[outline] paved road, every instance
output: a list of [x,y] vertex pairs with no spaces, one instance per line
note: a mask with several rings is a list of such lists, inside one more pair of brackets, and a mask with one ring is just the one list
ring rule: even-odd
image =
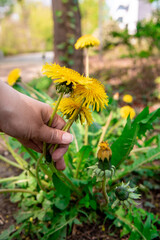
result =
[[35,77],[37,77],[41,75],[41,73],[42,65],[46,62],[51,63],[49,62],[53,62],[54,55],[53,52],[46,52],[45,57],[43,57],[42,53],[36,53],[22,54],[13,56],[5,57],[0,58],[0,79],[4,81],[6,81],[8,74],[12,69],[16,68],[20,68],[22,73],[22,77],[23,81],[27,82],[31,80]]

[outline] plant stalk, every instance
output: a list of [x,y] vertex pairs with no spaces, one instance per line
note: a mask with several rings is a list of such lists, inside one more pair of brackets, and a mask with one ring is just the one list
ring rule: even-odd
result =
[[[86,77],[89,77],[89,50],[90,49],[86,48],[86,55],[85,53],[86,57],[85,55],[86,61],[86,66],[85,73]],[[88,145],[88,125],[86,121],[85,128],[85,132],[84,141],[84,145]]]
[[3,156],[1,154],[0,156],[0,160],[1,160],[17,168],[24,170],[24,168],[18,164],[12,161],[11,161]]
[[105,206],[107,206],[109,202],[109,198],[107,194],[106,185],[106,177],[105,174],[102,182],[102,192],[106,203]]
[[111,111],[108,118],[104,127],[102,127],[103,131],[102,129],[102,133],[99,140],[97,147],[96,156],[97,154],[99,144],[103,141],[103,140],[107,130],[112,119],[112,115],[113,115],[112,111]]
[[7,193],[11,192],[9,193],[14,192],[18,192],[25,193],[29,193],[33,195],[37,195],[39,193],[37,192],[33,192],[29,190],[21,189],[0,189],[0,194],[3,193]]
[[120,125],[122,121],[120,120],[111,128],[110,129],[107,133],[106,135],[106,139],[119,125]]

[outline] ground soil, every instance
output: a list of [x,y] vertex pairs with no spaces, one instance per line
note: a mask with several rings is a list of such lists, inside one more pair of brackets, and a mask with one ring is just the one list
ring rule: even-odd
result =
[[[14,215],[17,211],[18,209],[18,205],[10,202],[9,197],[10,199],[10,194],[0,194],[0,233],[5,229],[6,229],[11,225],[15,223]],[[0,160],[0,178],[5,178],[19,175],[20,171],[20,170],[14,167],[12,167],[8,164],[3,162]],[[13,161],[15,161],[14,160],[10,153],[5,149],[1,147],[0,150],[0,155],[4,156]]]

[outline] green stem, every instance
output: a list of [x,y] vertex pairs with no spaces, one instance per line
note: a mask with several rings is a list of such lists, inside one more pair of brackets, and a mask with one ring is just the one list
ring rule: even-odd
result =
[[[54,117],[57,111],[57,110],[62,98],[63,98],[64,93],[61,93],[58,99],[53,111],[49,120],[48,126],[51,127]],[[43,146],[43,152],[45,158],[46,156],[46,145],[47,145],[44,141]]]
[[36,195],[39,193],[37,192],[33,192],[29,190],[21,189],[0,189],[0,195],[2,193],[15,192],[28,193],[33,194],[31,195]]
[[84,154],[82,154],[81,158],[80,158],[78,163],[77,166],[75,176],[75,178],[78,178],[79,171],[83,157]]
[[27,168],[28,164],[27,162],[16,153],[14,151],[10,145],[6,140],[4,136],[1,135],[1,136],[5,143],[8,150],[12,155],[20,166],[24,169],[25,168]]
[[31,149],[28,148],[23,145],[24,148],[33,159],[37,162],[37,158],[33,152],[32,153]]
[[48,125],[50,127],[51,126],[55,115],[57,111],[57,110],[62,98],[63,98],[64,93],[61,93],[58,99],[54,109],[50,118]]
[[33,93],[37,95],[43,99],[45,101],[48,99],[42,95],[42,94],[32,87],[28,85],[28,84],[23,82],[22,84],[22,81],[20,85],[28,90]]
[[4,182],[6,182],[15,181],[19,179],[19,175],[18,177],[12,177],[4,178],[0,179],[0,184]]
[[[36,175],[38,184],[40,188],[44,191],[45,191],[45,188],[43,186],[39,177],[39,166],[41,161],[44,155],[45,158],[46,156],[46,147],[47,145],[44,141],[43,146],[43,154],[41,154],[41,155],[37,162],[36,169]],[[56,113],[61,100],[63,97],[64,93],[61,93],[58,99],[54,109],[49,120],[48,126],[51,127],[54,117]]]
[[[52,176],[50,172],[48,170],[46,166],[46,165],[39,163],[39,166],[42,171],[47,175],[48,175],[49,179],[53,180],[52,179]],[[28,148],[24,146],[24,147],[26,150],[30,155],[36,162],[37,164],[37,158],[33,152],[32,153],[31,149]]]
[[0,159],[5,162],[17,168],[24,170],[25,169],[18,164],[14,162],[9,160],[9,159],[6,158],[1,155],[0,154]]
[[153,149],[157,146],[154,146],[150,147],[145,147],[134,149],[130,152],[132,153],[141,152],[145,152],[149,150]]
[[105,206],[108,205],[109,201],[109,198],[107,194],[106,185],[106,177],[105,174],[102,182],[102,190],[104,198],[106,203]]
[[[86,72],[85,73],[86,77],[89,77],[89,51],[87,47],[86,50]],[[85,132],[84,141],[84,145],[88,145],[88,125],[86,122],[85,127]]]
[[42,153],[41,155],[37,161],[36,170],[36,176],[37,182],[41,190],[46,191],[41,182],[39,175],[39,169],[40,163],[44,155]]
[[76,151],[79,152],[79,148],[77,139],[73,128],[71,126],[70,130],[71,128],[71,133],[73,134],[76,148]]
[[86,77],[89,77],[89,50],[87,47],[86,49],[85,56],[86,54],[85,58],[86,64],[85,73]]
[[139,231],[137,227],[136,227],[125,218],[122,217],[116,214],[115,216],[121,221],[127,225],[125,226],[129,226],[132,230],[133,229],[137,232],[138,232],[140,236],[141,236],[143,240],[147,240],[143,234]]
[[[81,109],[84,102],[84,99],[79,109],[78,108],[74,114],[74,116],[70,119],[68,121],[62,130],[62,131],[66,131],[67,132],[70,128],[74,122],[78,115]],[[58,145],[59,144],[56,144],[53,149],[53,152],[52,153],[57,149]],[[49,146],[50,148],[50,145]]]

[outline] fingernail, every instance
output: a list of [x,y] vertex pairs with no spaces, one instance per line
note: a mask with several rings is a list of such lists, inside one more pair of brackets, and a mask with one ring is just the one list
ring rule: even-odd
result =
[[65,132],[67,133],[65,133],[62,135],[62,139],[63,143],[67,144],[72,142],[73,140],[73,135],[69,133]]

